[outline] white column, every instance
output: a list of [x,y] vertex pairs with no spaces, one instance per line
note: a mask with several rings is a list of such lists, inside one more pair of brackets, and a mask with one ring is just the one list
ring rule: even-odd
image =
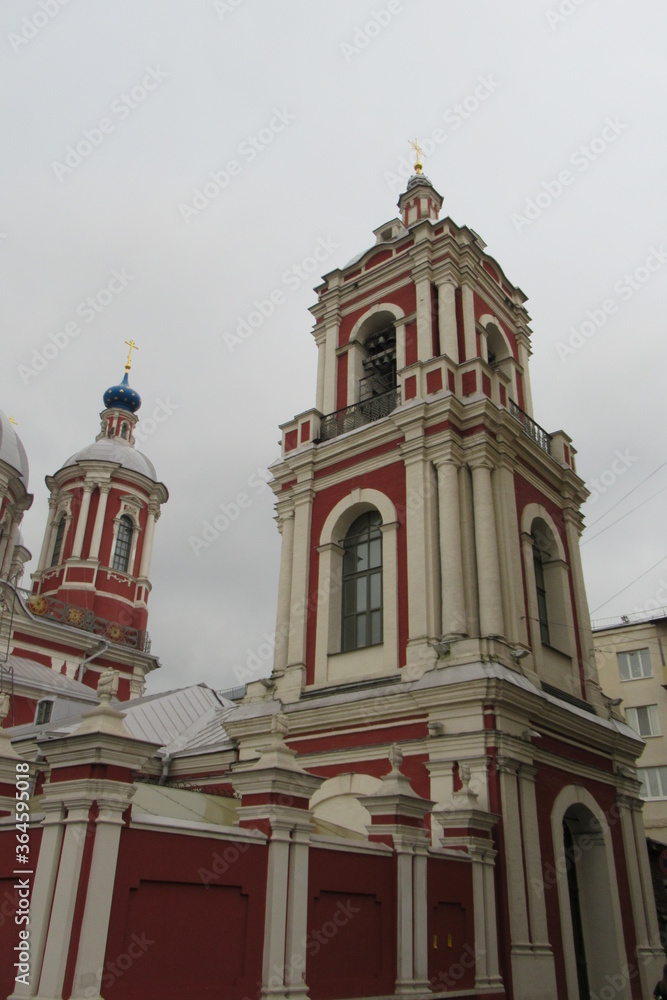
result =
[[524,854],[534,975],[541,983],[545,996],[557,996],[557,988],[554,959],[548,931],[545,896],[543,882],[543,861],[541,856],[535,783],[537,771],[533,766],[521,763],[519,770],[519,794],[521,809],[522,842]]
[[72,558],[79,559],[81,555],[85,532],[87,525],[91,496],[94,488],[94,484],[86,481],[83,485],[83,495],[78,517],[77,524],[72,553]]
[[309,485],[296,489],[294,520],[294,530],[290,616],[290,622],[288,648],[288,665],[305,665],[306,641],[306,629],[309,611],[308,604],[311,513],[314,494]]
[[316,408],[320,413],[324,413],[325,374],[326,366],[326,334],[324,330],[320,331],[318,330],[315,338],[318,351],[317,383],[316,400]]
[[[569,567],[572,586],[586,687],[590,684],[595,688],[599,689],[599,681],[593,643],[589,611],[580,553],[580,537],[577,525],[577,516],[572,510],[565,508],[563,512],[564,516],[569,557]],[[571,647],[573,657],[576,657],[576,644],[573,630]]]
[[474,513],[475,517],[475,546],[477,562],[480,620],[480,631],[482,636],[497,635],[504,635],[497,538],[490,469],[487,465],[479,464],[472,468]]
[[[644,828],[641,801],[633,799],[631,812],[634,835],[634,844],[629,842],[625,852],[627,859],[633,853],[638,869],[646,931],[644,942],[638,941],[638,957],[642,952],[645,960],[640,963],[645,996],[648,995],[660,973],[664,960],[664,952],[661,946],[649,860],[646,848],[646,833]],[[635,901],[635,892],[633,888],[633,866],[628,865],[628,871],[633,899],[633,909],[636,904],[639,911],[639,900]],[[637,923],[637,937],[640,937],[641,919]],[[624,829],[624,843],[626,834]]]
[[2,563],[2,568],[0,574],[4,579],[8,576],[11,564],[13,553],[18,536],[20,520],[20,513],[13,516],[10,526],[8,539]]
[[534,541],[532,535],[526,532],[521,532],[521,538],[525,577],[526,594],[527,598],[525,613],[528,619],[528,635],[533,657],[535,671],[539,674],[543,663],[541,639],[534,567],[533,547]]
[[76,888],[79,882],[89,816],[89,804],[71,807],[64,822],[65,833],[57,876],[40,979],[38,997],[43,998],[61,998],[66,969],[73,919],[77,896]]
[[530,353],[527,345],[521,338],[519,341],[519,362],[523,369],[522,380],[524,403],[524,409],[532,418],[533,414],[532,394],[530,381],[529,362]]
[[309,897],[308,886],[309,832],[310,817],[304,828],[295,827],[290,848],[289,875],[287,904],[285,981],[289,998],[308,997],[308,991],[305,983],[307,924],[308,901]]
[[413,894],[414,946],[414,967],[413,972],[416,983],[421,984],[424,989],[428,989],[428,916],[427,873],[428,851],[426,844],[416,844],[413,862]]
[[478,357],[476,337],[476,329],[474,305],[474,293],[472,287],[465,283],[462,287],[462,304],[466,362]]
[[521,551],[520,540],[517,530],[518,520],[513,470],[505,456],[495,474],[498,503],[498,522],[499,552],[501,559],[501,571],[503,575],[503,590],[506,597],[506,618],[505,622],[508,642],[528,644],[527,623],[525,619],[523,577],[521,566]]
[[438,482],[440,553],[441,587],[442,591],[442,635],[464,635],[466,631],[465,597],[464,590],[460,526],[459,481],[458,466],[452,461],[443,461],[437,464]]
[[412,275],[415,283],[416,297],[416,311],[418,360],[426,361],[433,357],[432,314],[431,289],[431,275],[429,265],[425,262],[413,269]]
[[147,517],[140,564],[139,577],[149,579],[154,543],[154,535],[156,522],[159,517],[159,505],[153,502],[149,502],[147,512]]
[[325,326],[325,358],[323,384],[323,404],[321,410],[324,414],[328,414],[336,410],[336,403],[337,361],[338,335],[339,331],[340,317],[337,309],[334,315],[327,314],[324,320]]
[[462,466],[459,470],[459,489],[461,528],[461,547],[462,551],[467,629],[469,635],[476,636],[480,634],[476,558],[471,474],[468,466]]
[[37,568],[38,572],[45,568],[50,548],[54,523],[54,519],[56,508],[56,503],[52,498],[49,502],[49,513],[43,541]]
[[395,994],[399,996],[413,993],[414,968],[413,961],[413,891],[412,868],[413,860],[411,847],[399,846],[394,838],[397,856],[397,976]]
[[284,996],[285,991],[275,987],[276,982],[284,982],[288,885],[290,838],[289,829],[273,825],[272,836],[268,846],[268,861],[265,917],[262,986],[261,996],[276,1000]]
[[502,813],[508,823],[513,824],[511,829],[507,829],[504,841],[506,888],[508,899],[512,952],[526,953],[530,951],[530,939],[528,921],[528,912],[525,888],[525,877],[521,830],[518,824],[520,814],[517,782],[518,762],[498,759],[502,808]]
[[499,971],[494,866],[496,852],[479,838],[467,848],[472,860],[472,872],[474,912],[475,964],[475,985],[478,990],[497,988],[502,985]]
[[101,983],[115,880],[121,831],[124,825],[123,815],[134,792],[133,786],[118,786],[118,798],[97,800],[100,811],[96,822],[94,846],[73,984],[71,998],[91,998],[95,989],[94,1000],[100,1000]]
[[64,829],[63,824],[64,808],[61,802],[49,802],[45,791],[45,799],[40,809],[46,814],[41,826],[42,834],[37,867],[34,878],[31,897],[30,926],[30,966],[29,985],[16,984],[11,998],[20,998],[36,996],[39,984],[39,973],[45,948],[63,840]]
[[455,363],[459,363],[458,339],[455,298],[456,286],[451,280],[441,280],[438,284],[438,314],[440,349],[441,353],[445,354]]
[[99,498],[94,525],[89,555],[89,559],[98,559],[109,492],[111,488],[111,484],[103,484],[99,486]]
[[288,652],[288,642],[290,627],[290,610],[292,579],[293,545],[294,531],[294,512],[290,511],[278,519],[282,540],[278,595],[277,619],[274,652],[274,672],[283,671],[287,664]]
[[432,512],[435,507],[430,478],[430,464],[424,459],[423,444],[419,441],[407,446],[403,451],[406,471],[406,524],[408,571],[408,614],[409,628],[408,663],[423,660],[418,651],[411,659],[409,647],[423,647],[436,633],[436,614],[439,623],[440,609],[436,607],[438,590],[436,584],[436,565],[437,554],[432,543]]

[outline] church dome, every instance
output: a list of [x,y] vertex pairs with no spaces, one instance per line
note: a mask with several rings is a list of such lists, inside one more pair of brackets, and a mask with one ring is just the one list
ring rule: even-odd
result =
[[120,438],[102,437],[74,454],[63,465],[63,469],[84,461],[101,461],[117,464],[124,468],[149,478],[154,482],[158,482],[156,471],[151,461],[131,444]]
[[0,410],[0,459],[18,472],[23,485],[28,488],[29,467],[26,453],[23,445],[8,417]]
[[139,394],[129,386],[128,372],[126,371],[121,383],[108,388],[104,394],[103,399],[106,408],[122,409],[134,414],[141,407],[141,398]]

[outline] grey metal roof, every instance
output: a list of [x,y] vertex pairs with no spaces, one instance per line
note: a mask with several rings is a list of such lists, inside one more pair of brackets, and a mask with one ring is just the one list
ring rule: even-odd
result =
[[36,687],[47,693],[51,693],[69,699],[96,703],[98,699],[95,691],[89,687],[50,668],[38,662],[14,655],[10,655],[7,661],[0,664],[0,668],[5,686],[12,680],[9,672],[13,673],[15,683]]
[[132,445],[122,439],[100,438],[67,459],[62,468],[74,465],[82,461],[103,461],[113,463],[149,478],[154,482],[158,482],[156,471],[150,460]]
[[28,488],[29,466],[26,452],[22,443],[8,417],[0,410],[0,459],[17,471],[26,489]]
[[223,698],[205,684],[197,684],[189,687],[156,694],[113,706],[125,713],[124,724],[132,736],[158,744],[169,753],[189,749],[191,739],[200,741],[202,731],[217,733],[217,743],[226,737],[217,718],[237,706],[233,702]]

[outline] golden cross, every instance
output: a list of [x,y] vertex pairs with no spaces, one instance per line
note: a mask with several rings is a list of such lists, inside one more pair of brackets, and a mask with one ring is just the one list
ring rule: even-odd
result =
[[132,339],[124,341],[128,345],[129,351],[125,367],[126,371],[129,371],[131,367],[131,360],[132,350],[134,349],[138,350],[138,347]]
[[421,174],[423,167],[421,160],[422,155],[423,151],[420,146],[418,139],[416,139],[409,142],[414,151],[416,159],[415,164],[415,170],[417,174]]
[[10,416],[9,419],[10,424],[15,425],[16,427],[17,423],[16,420],[12,417],[14,416]]

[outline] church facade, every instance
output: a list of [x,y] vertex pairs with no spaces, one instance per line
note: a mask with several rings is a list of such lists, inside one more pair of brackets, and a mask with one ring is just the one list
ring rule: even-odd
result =
[[[271,470],[282,543],[274,665],[271,677],[252,680],[236,704],[202,690],[144,696],[143,678],[155,663],[143,647],[154,522],[167,495],[147,460],[131,450],[136,411],[127,380],[106,393],[100,438],[52,477],[51,518],[30,596],[16,595],[16,618],[2,626],[15,659],[61,640],[70,650],[58,675],[85,689],[93,709],[69,690],[66,714],[18,721],[0,741],[0,848],[3,899],[2,996],[42,998],[268,998],[451,997],[578,1000],[648,996],[663,965],[635,768],[643,745],[599,687],[579,549],[585,489],[576,472],[574,446],[564,431],[548,433],[535,421],[529,375],[531,333],[523,292],[511,283],[476,233],[440,215],[443,200],[418,166],[399,202],[400,216],[376,229],[374,246],[324,277],[312,309],[318,361],[315,407],[282,425],[282,457]],[[15,776],[26,785],[31,859],[29,944],[9,915],[21,903],[15,883]],[[187,720],[174,729],[166,701]],[[91,631],[106,643],[85,652]]]

